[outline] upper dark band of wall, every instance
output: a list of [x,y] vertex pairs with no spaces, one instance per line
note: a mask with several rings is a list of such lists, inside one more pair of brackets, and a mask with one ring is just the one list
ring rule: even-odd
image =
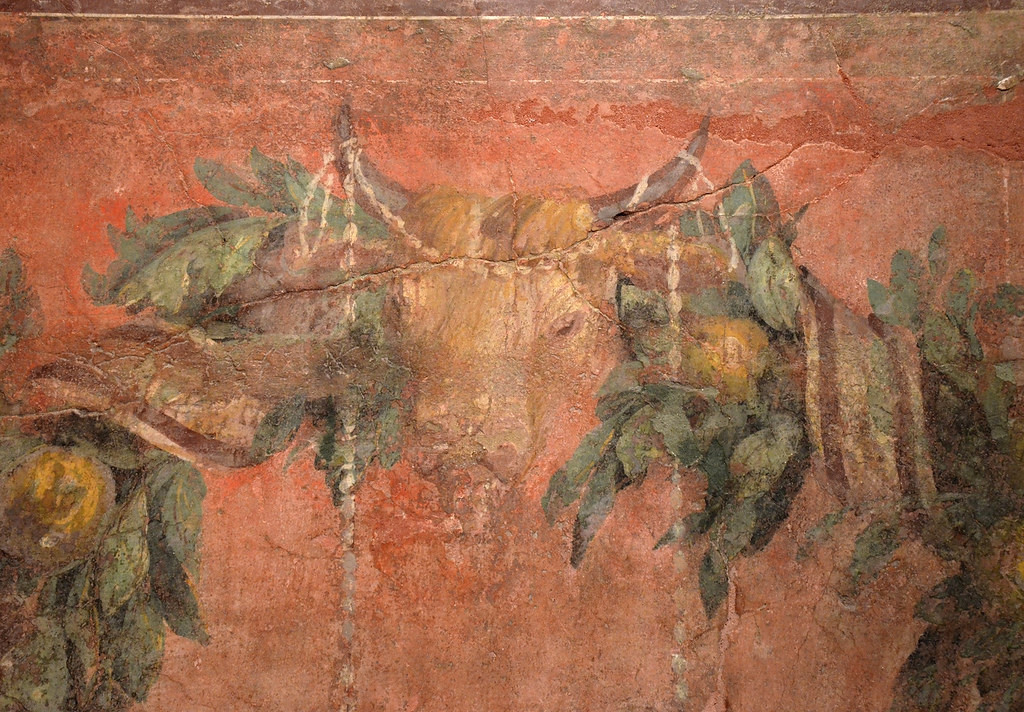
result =
[[224,15],[251,16],[540,16],[634,15],[645,16],[711,15],[772,15],[802,13],[920,12],[998,9],[1012,9],[1015,0],[662,0],[656,3],[637,0],[0,0],[0,12],[17,12],[91,14]]

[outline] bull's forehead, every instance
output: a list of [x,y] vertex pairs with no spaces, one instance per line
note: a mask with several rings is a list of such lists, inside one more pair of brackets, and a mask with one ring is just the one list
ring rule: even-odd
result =
[[404,334],[414,340],[420,349],[445,351],[453,358],[461,354],[471,360],[482,354],[499,355],[509,358],[569,326],[581,311],[591,307],[575,288],[566,272],[557,264],[524,265],[513,263],[494,264],[475,260],[460,261],[406,277],[401,284],[400,302]]

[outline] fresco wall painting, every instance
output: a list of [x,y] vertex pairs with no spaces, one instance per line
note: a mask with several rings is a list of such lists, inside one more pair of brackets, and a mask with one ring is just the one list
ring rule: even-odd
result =
[[0,710],[141,709],[1015,710],[1024,706],[1024,250],[1024,111],[1018,94],[1024,33],[1019,10],[955,14],[705,18],[248,18],[3,16],[5,249],[0,258],[3,441],[0,450]]

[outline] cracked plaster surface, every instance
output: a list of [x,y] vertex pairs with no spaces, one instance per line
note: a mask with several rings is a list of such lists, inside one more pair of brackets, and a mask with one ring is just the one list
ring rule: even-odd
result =
[[[833,503],[811,487],[793,526],[732,582],[724,628],[697,616],[693,567],[677,572],[667,555],[650,552],[659,526],[672,520],[667,483],[650,483],[611,518],[608,537],[625,551],[599,543],[594,566],[578,573],[564,570],[562,532],[544,528],[536,506],[543,484],[590,427],[593,393],[620,353],[613,334],[617,321],[602,285],[583,284],[572,266],[598,242],[614,243],[631,224],[719,196],[736,165],[747,156],[772,179],[786,214],[810,204],[794,252],[844,301],[863,310],[863,279],[882,276],[895,246],[920,247],[938,220],[966,236],[961,258],[995,281],[1023,271],[1024,214],[1014,202],[1024,181],[1020,89],[998,89],[1024,51],[1019,11],[956,16],[667,20],[614,18],[562,20],[492,19],[293,22],[67,19],[0,18],[1,83],[12,99],[2,110],[0,164],[18,167],[0,177],[10,238],[38,276],[49,328],[8,375],[18,379],[39,363],[77,349],[98,360],[106,347],[98,334],[124,317],[88,304],[76,284],[81,265],[108,259],[102,224],[122,220],[128,202],[155,213],[208,202],[188,168],[195,155],[215,155],[239,163],[250,146],[320,165],[333,144],[330,128],[339,97],[351,100],[361,119],[366,150],[384,171],[417,190],[441,182],[488,194],[592,196],[630,184],[677,152],[710,106],[713,126],[700,180],[689,192],[561,248],[502,260],[453,255],[413,258],[363,274],[259,296],[244,303],[253,307],[390,281],[448,279],[479,268],[526,282],[554,269],[597,324],[587,333],[589,353],[563,373],[564,390],[541,407],[533,457],[515,469],[522,491],[480,485],[480,470],[452,471],[441,481],[437,451],[422,446],[394,472],[381,474],[359,502],[357,628],[363,659],[355,673],[363,709],[674,709],[673,626],[688,625],[686,678],[695,710],[756,709],[768,698],[789,709],[815,709],[813,659],[868,644],[849,641],[889,620],[843,610],[832,589],[839,550],[852,544],[849,532],[801,566],[789,564],[804,529]],[[339,625],[316,628],[340,609],[341,567],[330,565],[339,526],[306,461],[282,471],[279,462],[241,473],[213,468],[204,591],[219,635],[209,653],[183,643],[172,643],[164,677],[146,709],[175,709],[202,700],[252,709],[322,709],[338,701],[333,671],[347,652]],[[860,690],[836,665],[827,671],[836,703],[886,710],[888,683],[915,636],[909,593],[939,573],[923,552],[908,550],[877,584],[872,605],[897,600],[890,615],[905,626],[875,687]],[[766,649],[793,642],[789,679],[776,679],[778,658]],[[785,574],[807,584],[807,594],[787,603]],[[481,394],[444,381],[456,400]],[[627,533],[649,515],[659,522],[637,536]],[[186,342],[188,335],[171,333],[155,350]],[[326,56],[352,59],[336,71],[322,66]],[[494,535],[474,529],[475,517],[489,517]],[[378,647],[377,637],[398,642],[398,653]],[[490,363],[495,379],[515,363]],[[500,324],[506,346],[515,321]]]

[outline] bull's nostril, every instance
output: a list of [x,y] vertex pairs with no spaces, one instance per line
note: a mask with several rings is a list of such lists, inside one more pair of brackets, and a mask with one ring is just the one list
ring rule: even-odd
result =
[[583,323],[584,317],[582,312],[578,311],[563,317],[556,322],[552,330],[553,336],[564,339],[575,335],[580,329]]

